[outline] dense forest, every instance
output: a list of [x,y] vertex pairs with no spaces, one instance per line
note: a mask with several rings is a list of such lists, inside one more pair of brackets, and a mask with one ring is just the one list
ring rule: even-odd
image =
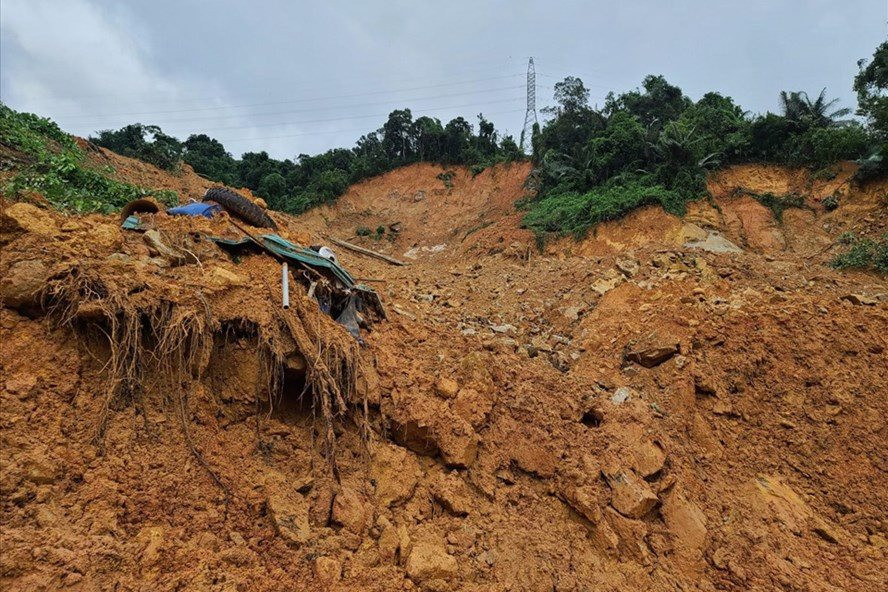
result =
[[250,152],[235,160],[220,142],[201,133],[182,142],[165,134],[157,127],[138,124],[100,132],[92,141],[126,155],[134,156],[171,170],[182,160],[203,175],[229,185],[247,187],[268,200],[270,207],[295,214],[336,199],[352,183],[416,161],[469,165],[475,173],[492,164],[530,157],[537,165],[535,175],[538,192],[527,204],[526,225],[540,232],[581,233],[599,221],[615,218],[638,206],[657,202],[669,211],[681,215],[687,201],[703,196],[706,171],[738,162],[768,162],[823,170],[839,160],[861,160],[858,180],[886,173],[888,128],[888,42],[879,46],[872,60],[859,62],[860,71],[853,82],[858,98],[860,120],[851,119],[851,109],[838,107],[823,91],[813,97],[802,91],[780,92],[781,113],[750,114],[730,98],[711,91],[695,102],[662,76],[648,75],[640,88],[619,94],[610,93],[601,108],[588,105],[589,92],[579,77],[569,77],[555,85],[555,107],[544,110],[546,122],[532,134],[533,154],[525,156],[511,136],[500,137],[493,124],[479,114],[476,127],[460,116],[443,125],[437,118],[413,118],[409,109],[394,110],[380,129],[362,136],[352,149],[337,148],[315,156],[302,154],[293,160],[275,160],[265,152]]
[[[639,206],[659,203],[668,211],[681,215],[687,202],[705,195],[704,177],[709,170],[739,162],[760,162],[809,167],[829,176],[829,167],[840,160],[857,160],[861,165],[855,178],[859,182],[888,173],[888,41],[878,47],[872,59],[858,62],[859,72],[852,82],[858,101],[857,117],[821,92],[813,97],[802,91],[780,92],[780,113],[750,114],[728,97],[712,91],[694,101],[662,76],[650,75],[643,80],[641,88],[618,94],[610,93],[601,107],[588,105],[589,92],[580,78],[570,76],[555,85],[555,106],[544,110],[545,123],[533,129],[531,155],[524,155],[512,136],[501,136],[490,121],[478,114],[476,125],[459,116],[445,124],[432,117],[413,118],[410,109],[393,110],[381,128],[361,136],[355,146],[283,160],[272,159],[266,152],[249,152],[235,159],[218,140],[197,133],[182,141],[163,132],[159,127],[137,123],[115,130],[103,130],[90,140],[102,146],[174,172],[184,161],[205,177],[233,187],[246,187],[267,200],[271,208],[295,214],[336,199],[350,184],[412,162],[436,162],[446,165],[467,165],[474,174],[493,164],[531,158],[536,165],[531,180],[536,192],[521,205],[526,209],[525,224],[539,233],[581,233],[598,222],[618,217]],[[81,158],[78,148],[51,121],[3,107],[0,111],[0,141],[30,154],[34,163],[14,178],[12,191],[39,190],[60,206],[80,210],[106,211],[146,189],[96,180],[100,177],[78,165]]]
[[181,160],[187,163],[197,172],[209,178],[234,187],[246,187],[267,200],[271,208],[297,214],[317,205],[335,200],[353,183],[403,165],[421,161],[470,166],[477,172],[496,163],[525,158],[511,136],[500,139],[494,125],[479,114],[477,128],[460,116],[443,125],[437,118],[421,117],[414,120],[410,109],[394,110],[380,129],[363,135],[352,149],[337,148],[315,156],[300,154],[295,160],[275,160],[264,151],[244,153],[240,159],[233,158],[220,142],[204,134],[191,135],[183,142],[165,134],[156,126],[133,124],[117,130],[100,131],[91,141],[121,154],[142,159],[163,168],[174,169]]
[[607,97],[601,110],[588,106],[588,91],[579,78],[568,78],[555,86],[556,107],[550,110],[551,118],[534,138],[534,159],[538,163],[539,193],[529,204],[525,224],[539,232],[583,232],[597,222],[615,218],[640,205],[658,203],[671,213],[682,214],[687,201],[703,196],[706,171],[733,163],[760,162],[809,167],[827,176],[829,166],[840,160],[860,160],[857,181],[888,174],[888,43],[881,44],[870,63],[859,61],[860,71],[853,82],[863,123],[849,119],[851,109],[837,107],[835,100],[827,100],[824,90],[813,98],[804,92],[780,92],[781,114],[750,115],[730,98],[710,91],[695,103],[661,76],[646,76],[641,89]]

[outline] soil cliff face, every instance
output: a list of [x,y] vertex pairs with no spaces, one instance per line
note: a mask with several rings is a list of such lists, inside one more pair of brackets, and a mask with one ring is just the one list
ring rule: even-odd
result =
[[[66,217],[25,204],[6,204],[0,218],[0,363],[0,436],[4,450],[0,480],[0,584],[10,590],[640,590],[883,590],[886,586],[886,456],[888,285],[882,276],[827,268],[843,231],[871,237],[884,233],[886,184],[852,187],[847,167],[827,182],[803,172],[754,165],[728,169],[710,179],[711,200],[695,203],[681,220],[652,207],[600,227],[584,239],[551,241],[541,253],[512,204],[523,196],[527,164],[470,172],[417,164],[359,183],[334,205],[296,218],[274,214],[284,236],[304,243],[344,238],[411,264],[399,267],[334,247],[347,270],[380,291],[390,319],[373,325],[359,351],[297,286],[289,325],[279,311],[279,264],[260,254],[233,259],[199,235],[235,233],[224,221],[150,217],[164,241],[195,256],[174,262],[108,216]],[[319,352],[357,368],[346,409],[334,419],[337,479],[326,455],[324,424],[309,372]],[[187,170],[175,178],[108,154],[122,175],[149,175],[153,184],[196,194],[206,182]],[[779,220],[754,195],[802,196]],[[139,373],[118,372],[119,351],[140,351]],[[280,376],[268,373],[273,355],[283,355]],[[109,400],[109,379],[129,381]],[[821,200],[835,194],[839,207],[827,213]]]

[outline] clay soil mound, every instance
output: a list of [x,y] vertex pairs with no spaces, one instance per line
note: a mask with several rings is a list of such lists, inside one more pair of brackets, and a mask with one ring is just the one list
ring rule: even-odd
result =
[[[280,313],[278,263],[260,253],[234,258],[199,235],[234,233],[224,221],[147,216],[179,258],[163,252],[110,216],[65,217],[27,204],[6,204],[0,218],[0,434],[3,450],[0,478],[0,585],[5,590],[731,590],[885,590],[888,492],[886,466],[888,284],[883,276],[829,269],[841,232],[876,236],[885,229],[885,184],[857,188],[847,182],[850,167],[828,182],[775,167],[736,167],[710,180],[712,200],[698,202],[682,220],[651,207],[601,227],[581,241],[551,241],[541,253],[513,206],[524,194],[528,165],[516,164],[479,173],[417,164],[356,185],[336,204],[297,218],[274,214],[284,236],[306,245],[338,237],[410,262],[402,268],[336,248],[344,267],[380,291],[390,318],[365,329],[363,347],[319,310],[300,283],[289,317]],[[198,193],[202,182],[187,171],[183,179],[115,160],[119,173],[141,183]],[[802,194],[805,207],[788,209],[779,221],[752,193]],[[839,208],[828,213],[820,201],[838,192]]]

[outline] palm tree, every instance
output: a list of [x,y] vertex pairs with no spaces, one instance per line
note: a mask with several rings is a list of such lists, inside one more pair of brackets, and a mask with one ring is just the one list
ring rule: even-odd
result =
[[786,119],[798,125],[806,127],[835,127],[848,124],[850,120],[842,119],[851,113],[851,108],[841,108],[830,111],[839,101],[839,99],[826,100],[826,89],[824,88],[813,102],[805,91],[781,91],[780,96],[781,105]]

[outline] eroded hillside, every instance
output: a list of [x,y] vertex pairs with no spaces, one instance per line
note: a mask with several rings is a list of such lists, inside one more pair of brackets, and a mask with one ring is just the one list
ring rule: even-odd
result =
[[[513,206],[525,193],[526,164],[470,172],[427,165],[408,166],[354,186],[335,204],[295,218],[274,214],[284,236],[300,243],[345,239],[410,263],[398,266],[335,248],[346,268],[380,292],[390,317],[365,333],[365,346],[353,353],[350,338],[299,291],[295,313],[317,347],[356,356],[357,376],[347,409],[335,423],[338,481],[324,455],[323,423],[304,388],[316,352],[298,347],[279,312],[279,264],[262,254],[235,259],[195,235],[234,233],[225,221],[151,216],[153,224],[196,258],[171,267],[110,216],[67,217],[22,205],[4,208],[2,233],[2,429],[3,449],[0,581],[5,589],[230,590],[883,590],[886,586],[886,455],[888,288],[884,276],[828,268],[843,233],[877,237],[886,231],[885,183],[854,188],[844,168],[829,182],[777,167],[737,166],[710,179],[711,200],[694,203],[682,220],[651,207],[600,227],[580,241],[565,237],[540,247]],[[139,380],[102,412],[115,357],[114,319],[134,319],[140,326],[199,327],[201,354],[175,366],[175,380],[164,374],[169,351],[147,340]],[[179,190],[182,199],[204,187],[188,170],[175,178],[107,154],[127,180]],[[267,357],[280,344],[292,361],[276,391],[268,375]],[[760,196],[801,196],[777,218]],[[822,203],[838,195],[834,211]]]

